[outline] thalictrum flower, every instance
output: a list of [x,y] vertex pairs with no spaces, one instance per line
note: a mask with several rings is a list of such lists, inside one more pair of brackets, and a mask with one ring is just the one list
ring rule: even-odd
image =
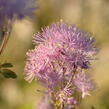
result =
[[53,24],[49,27],[46,27],[48,28],[42,30],[42,32],[35,35],[34,36],[34,43],[37,44],[37,43],[50,44],[59,49],[60,49],[60,54],[61,52],[60,58],[63,62],[72,66],[76,66],[78,67],[85,68],[83,69],[89,68],[90,64],[90,61],[94,59],[94,55],[95,55],[97,50],[95,46],[95,39],[87,32],[85,32],[81,30],[77,27],[73,25],[71,26],[67,26],[69,25],[62,23],[64,22],[59,22],[55,24]]
[[92,60],[94,60],[97,52],[97,48],[95,46],[95,40],[92,36],[92,35],[79,29],[79,28],[74,25],[70,26],[62,22],[57,22],[59,23],[53,24],[49,27],[47,27],[44,29],[42,29],[42,32],[35,34],[33,38],[34,38],[33,42],[37,47],[34,49],[27,52],[27,60],[25,68],[26,74],[26,78],[24,78],[30,82],[36,77],[47,87],[48,96],[50,96],[50,97],[54,103],[58,103],[59,104],[54,104],[62,107],[69,108],[73,109],[74,105],[78,102],[78,98],[75,96],[78,92],[79,95],[81,91],[82,97],[83,99],[85,95],[90,95],[90,91],[94,89],[94,83],[90,78],[90,76],[88,76],[88,73],[82,72],[86,69],[90,68],[91,59]]
[[89,73],[83,72],[79,72],[81,73],[78,73],[75,75],[74,82],[75,85],[80,92],[82,92],[82,97],[83,99],[86,95],[90,95],[90,91],[92,91],[95,87],[95,83],[94,82],[90,77]]
[[0,0],[0,22],[4,22],[2,20],[6,19],[10,19],[10,20],[14,18],[15,17],[19,19],[21,19],[27,16],[32,17],[33,13],[33,12],[36,8],[35,3],[36,0]]
[[28,72],[26,78],[28,80],[30,80],[30,82],[33,80],[35,75],[42,77],[41,76],[40,74],[44,74],[42,72],[44,71],[45,73],[48,69],[52,70],[54,68],[50,68],[53,67],[51,64],[54,59],[54,58],[58,57],[58,53],[59,54],[57,50],[57,48],[56,48],[51,45],[44,45],[42,44],[36,48],[35,49],[28,52],[27,53],[27,57],[28,57],[25,69],[26,72]]
[[67,104],[72,105],[76,104],[77,102],[74,97],[70,97],[68,98],[67,99]]
[[54,109],[54,107],[52,103],[50,103],[49,98],[47,95],[45,95],[40,102],[38,106],[38,109]]

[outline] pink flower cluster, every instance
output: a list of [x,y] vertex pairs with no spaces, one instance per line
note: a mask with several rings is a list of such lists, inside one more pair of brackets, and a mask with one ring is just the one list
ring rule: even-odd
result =
[[33,38],[35,39],[33,41],[35,45],[39,44],[34,49],[27,52],[27,59],[25,69],[26,73],[27,71],[25,79],[29,81],[30,83],[36,76],[48,89],[48,93],[51,98],[54,102],[59,101],[62,107],[63,104],[65,107],[69,105],[74,105],[77,103],[78,99],[75,95],[76,92],[81,93],[84,99],[85,95],[90,95],[90,91],[94,89],[94,83],[90,78],[86,72],[85,70],[90,68],[91,62],[91,61],[95,59],[95,56],[98,50],[97,49],[95,45],[95,39],[88,33],[81,30],[75,26],[73,25],[70,26],[62,22],[58,22],[55,24],[53,24],[49,27],[47,27],[40,33],[35,34]]

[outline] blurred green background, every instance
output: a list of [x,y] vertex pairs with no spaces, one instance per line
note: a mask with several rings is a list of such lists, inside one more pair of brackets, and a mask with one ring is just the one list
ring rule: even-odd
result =
[[37,92],[36,89],[44,89],[44,88],[34,81],[30,84],[24,80],[24,74],[25,58],[26,60],[25,54],[28,50],[33,48],[32,41],[32,35],[38,31],[40,31],[41,27],[44,27],[62,19],[66,22],[70,24],[75,24],[81,28],[82,29],[93,33],[97,41],[97,45],[100,50],[99,54],[98,55],[98,60],[92,63],[92,67],[93,67],[90,71],[92,74],[97,84],[96,90],[92,92],[92,96],[88,96],[82,101],[80,109],[109,109],[109,0],[37,0],[37,4],[38,8],[35,13],[36,13],[36,18],[33,20],[27,19],[20,21],[16,21],[14,25],[13,26],[13,30],[11,34],[11,36],[4,52],[0,57],[0,62],[10,62],[14,64],[13,70],[17,73],[18,77],[17,79],[6,79],[0,75],[0,109],[37,109],[37,107],[41,98],[42,94],[42,93]]

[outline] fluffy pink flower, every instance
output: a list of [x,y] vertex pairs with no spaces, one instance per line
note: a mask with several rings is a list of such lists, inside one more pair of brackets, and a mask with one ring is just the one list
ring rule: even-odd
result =
[[94,57],[97,51],[96,47],[95,46],[95,40],[92,36],[91,38],[91,34],[87,32],[85,32],[81,30],[77,27],[74,25],[72,25],[70,26],[62,22],[57,22],[59,23],[53,24],[49,27],[46,28],[42,30],[42,32],[35,35],[34,36],[34,42],[35,44],[39,43],[43,44],[42,43],[46,45],[47,44],[51,44],[55,47],[58,47],[60,50],[61,55],[60,57],[61,61],[62,61],[68,65],[71,65],[71,67],[75,66],[79,67],[84,68],[84,69],[89,68],[91,59],[92,60],[95,59]]
[[86,95],[90,95],[90,91],[92,91],[95,87],[94,80],[93,82],[90,78],[90,75],[88,73],[84,72],[79,72],[81,73],[78,73],[75,75],[74,82],[75,85],[80,92],[82,92],[82,97],[83,99]]
[[82,72],[84,70],[90,68],[90,64],[91,60],[95,59],[95,55],[97,51],[97,49],[95,46],[95,41],[93,37],[90,36],[92,35],[88,33],[81,30],[77,27],[73,25],[70,26],[62,22],[57,22],[59,23],[53,24],[49,27],[46,27],[46,28],[42,30],[42,32],[35,34],[33,38],[34,38],[34,42],[37,46],[36,48],[27,52],[27,59],[25,68],[26,74],[26,78],[24,78],[30,82],[35,78],[33,77],[38,77],[41,82],[45,86],[47,87],[47,92],[51,99],[55,101],[56,99],[60,104],[60,105],[64,104],[67,108],[73,107],[77,103],[78,99],[75,95],[80,93],[81,92],[83,98],[86,95],[90,95],[90,91],[94,89],[94,85],[92,81],[88,75],[88,73]]
[[25,79],[29,81],[30,82],[33,80],[36,75],[39,76],[40,76],[40,73],[43,73],[44,69],[45,71],[46,66],[49,66],[53,60],[55,58],[59,56],[58,48],[56,48],[56,47],[49,44],[49,45],[40,44],[38,47],[32,50],[31,50],[26,54],[28,58],[27,59],[26,65],[25,68],[26,73],[27,71]]

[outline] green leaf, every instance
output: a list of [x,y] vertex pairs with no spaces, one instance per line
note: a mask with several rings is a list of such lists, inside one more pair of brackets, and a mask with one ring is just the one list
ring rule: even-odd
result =
[[10,63],[5,63],[0,65],[2,66],[0,67],[7,68],[12,67],[14,66]]
[[2,75],[6,78],[17,78],[17,77],[16,73],[8,69],[2,69],[1,74],[2,72]]

